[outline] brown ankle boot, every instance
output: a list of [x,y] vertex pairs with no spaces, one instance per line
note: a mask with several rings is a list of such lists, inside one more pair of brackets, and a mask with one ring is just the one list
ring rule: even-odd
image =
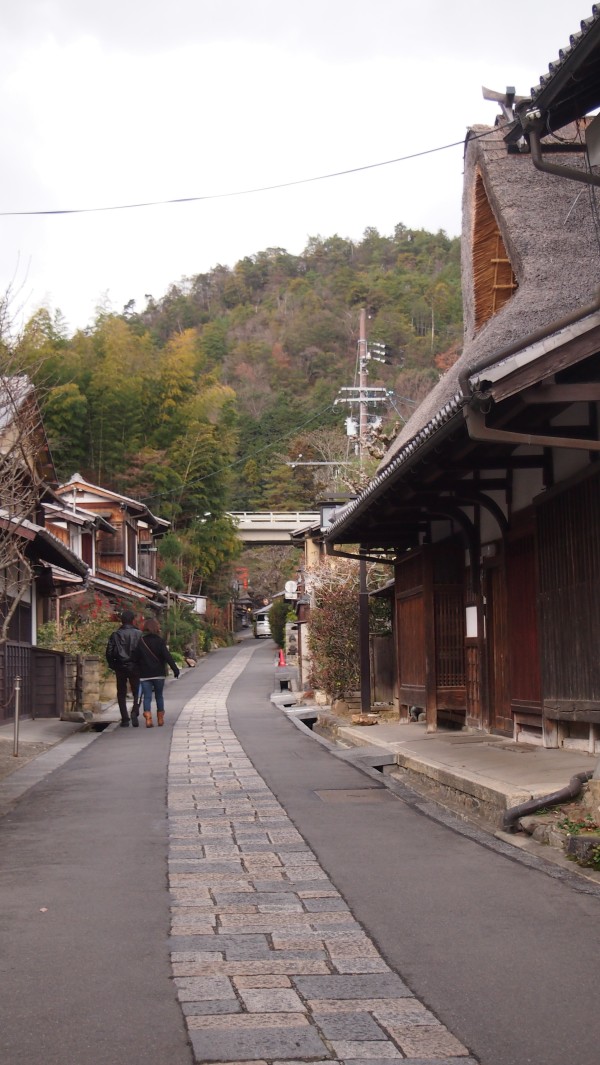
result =
[[144,710],[143,715],[145,719],[147,728],[152,728],[153,726],[152,716],[151,712],[147,712],[145,711]]
[[164,725],[164,711],[157,711],[157,722],[159,727]]

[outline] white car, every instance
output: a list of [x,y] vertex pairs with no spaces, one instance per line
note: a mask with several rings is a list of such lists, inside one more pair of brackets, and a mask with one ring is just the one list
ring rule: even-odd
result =
[[263,611],[255,614],[253,623],[254,637],[258,639],[258,638],[271,636],[271,629],[269,621],[268,611]]

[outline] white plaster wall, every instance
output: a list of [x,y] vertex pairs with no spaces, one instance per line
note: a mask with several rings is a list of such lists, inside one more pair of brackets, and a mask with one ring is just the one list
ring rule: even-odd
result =
[[[503,532],[493,514],[484,507],[481,507],[481,542],[484,543],[501,539]],[[491,491],[484,493],[498,505],[505,517],[507,516],[507,507],[504,491]]]
[[533,498],[538,495],[544,490],[543,473],[541,468],[523,469],[515,470],[513,476],[513,485],[512,508],[513,513],[526,508],[531,505]]

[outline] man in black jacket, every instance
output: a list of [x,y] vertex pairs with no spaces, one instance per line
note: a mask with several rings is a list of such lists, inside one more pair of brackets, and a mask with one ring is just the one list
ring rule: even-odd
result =
[[121,615],[121,626],[110,636],[106,650],[106,659],[110,669],[114,671],[116,676],[117,700],[121,716],[121,727],[128,727],[130,720],[127,709],[127,687],[129,683],[133,697],[133,707],[131,713],[131,723],[134,728],[139,726],[139,692],[140,684],[139,669],[133,660],[133,653],[142,635],[140,630],[133,625],[134,613],[130,610],[124,610]]

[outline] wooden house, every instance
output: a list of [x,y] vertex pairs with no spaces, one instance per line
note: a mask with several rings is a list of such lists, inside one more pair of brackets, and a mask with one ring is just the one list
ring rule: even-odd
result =
[[52,527],[64,539],[68,539],[72,550],[87,562],[90,568],[88,583],[114,602],[139,601],[149,603],[162,603],[162,585],[157,578],[157,541],[169,528],[169,522],[154,515],[145,504],[104,487],[92,484],[76,473],[64,484],[59,486],[56,493],[62,505],[62,511],[54,513],[50,519]]
[[562,745],[600,752],[600,272],[600,226],[590,183],[600,183],[590,166],[588,109],[600,106],[600,11],[596,11],[528,100],[514,108],[510,93],[497,126],[472,128],[466,138],[462,249],[464,340],[463,353],[413,415],[387,453],[374,480],[336,519],[327,537],[331,551],[387,560],[393,567],[398,699],[403,720],[414,707],[425,710],[428,730],[443,726],[481,729],[554,747]]
[[52,598],[76,587],[83,588],[89,567],[45,526],[44,501],[51,497],[56,478],[33,387],[26,375],[0,378],[0,721],[14,716],[15,677],[21,678],[21,713],[44,716],[60,714],[64,663],[61,655],[36,647],[38,626],[50,617]]

